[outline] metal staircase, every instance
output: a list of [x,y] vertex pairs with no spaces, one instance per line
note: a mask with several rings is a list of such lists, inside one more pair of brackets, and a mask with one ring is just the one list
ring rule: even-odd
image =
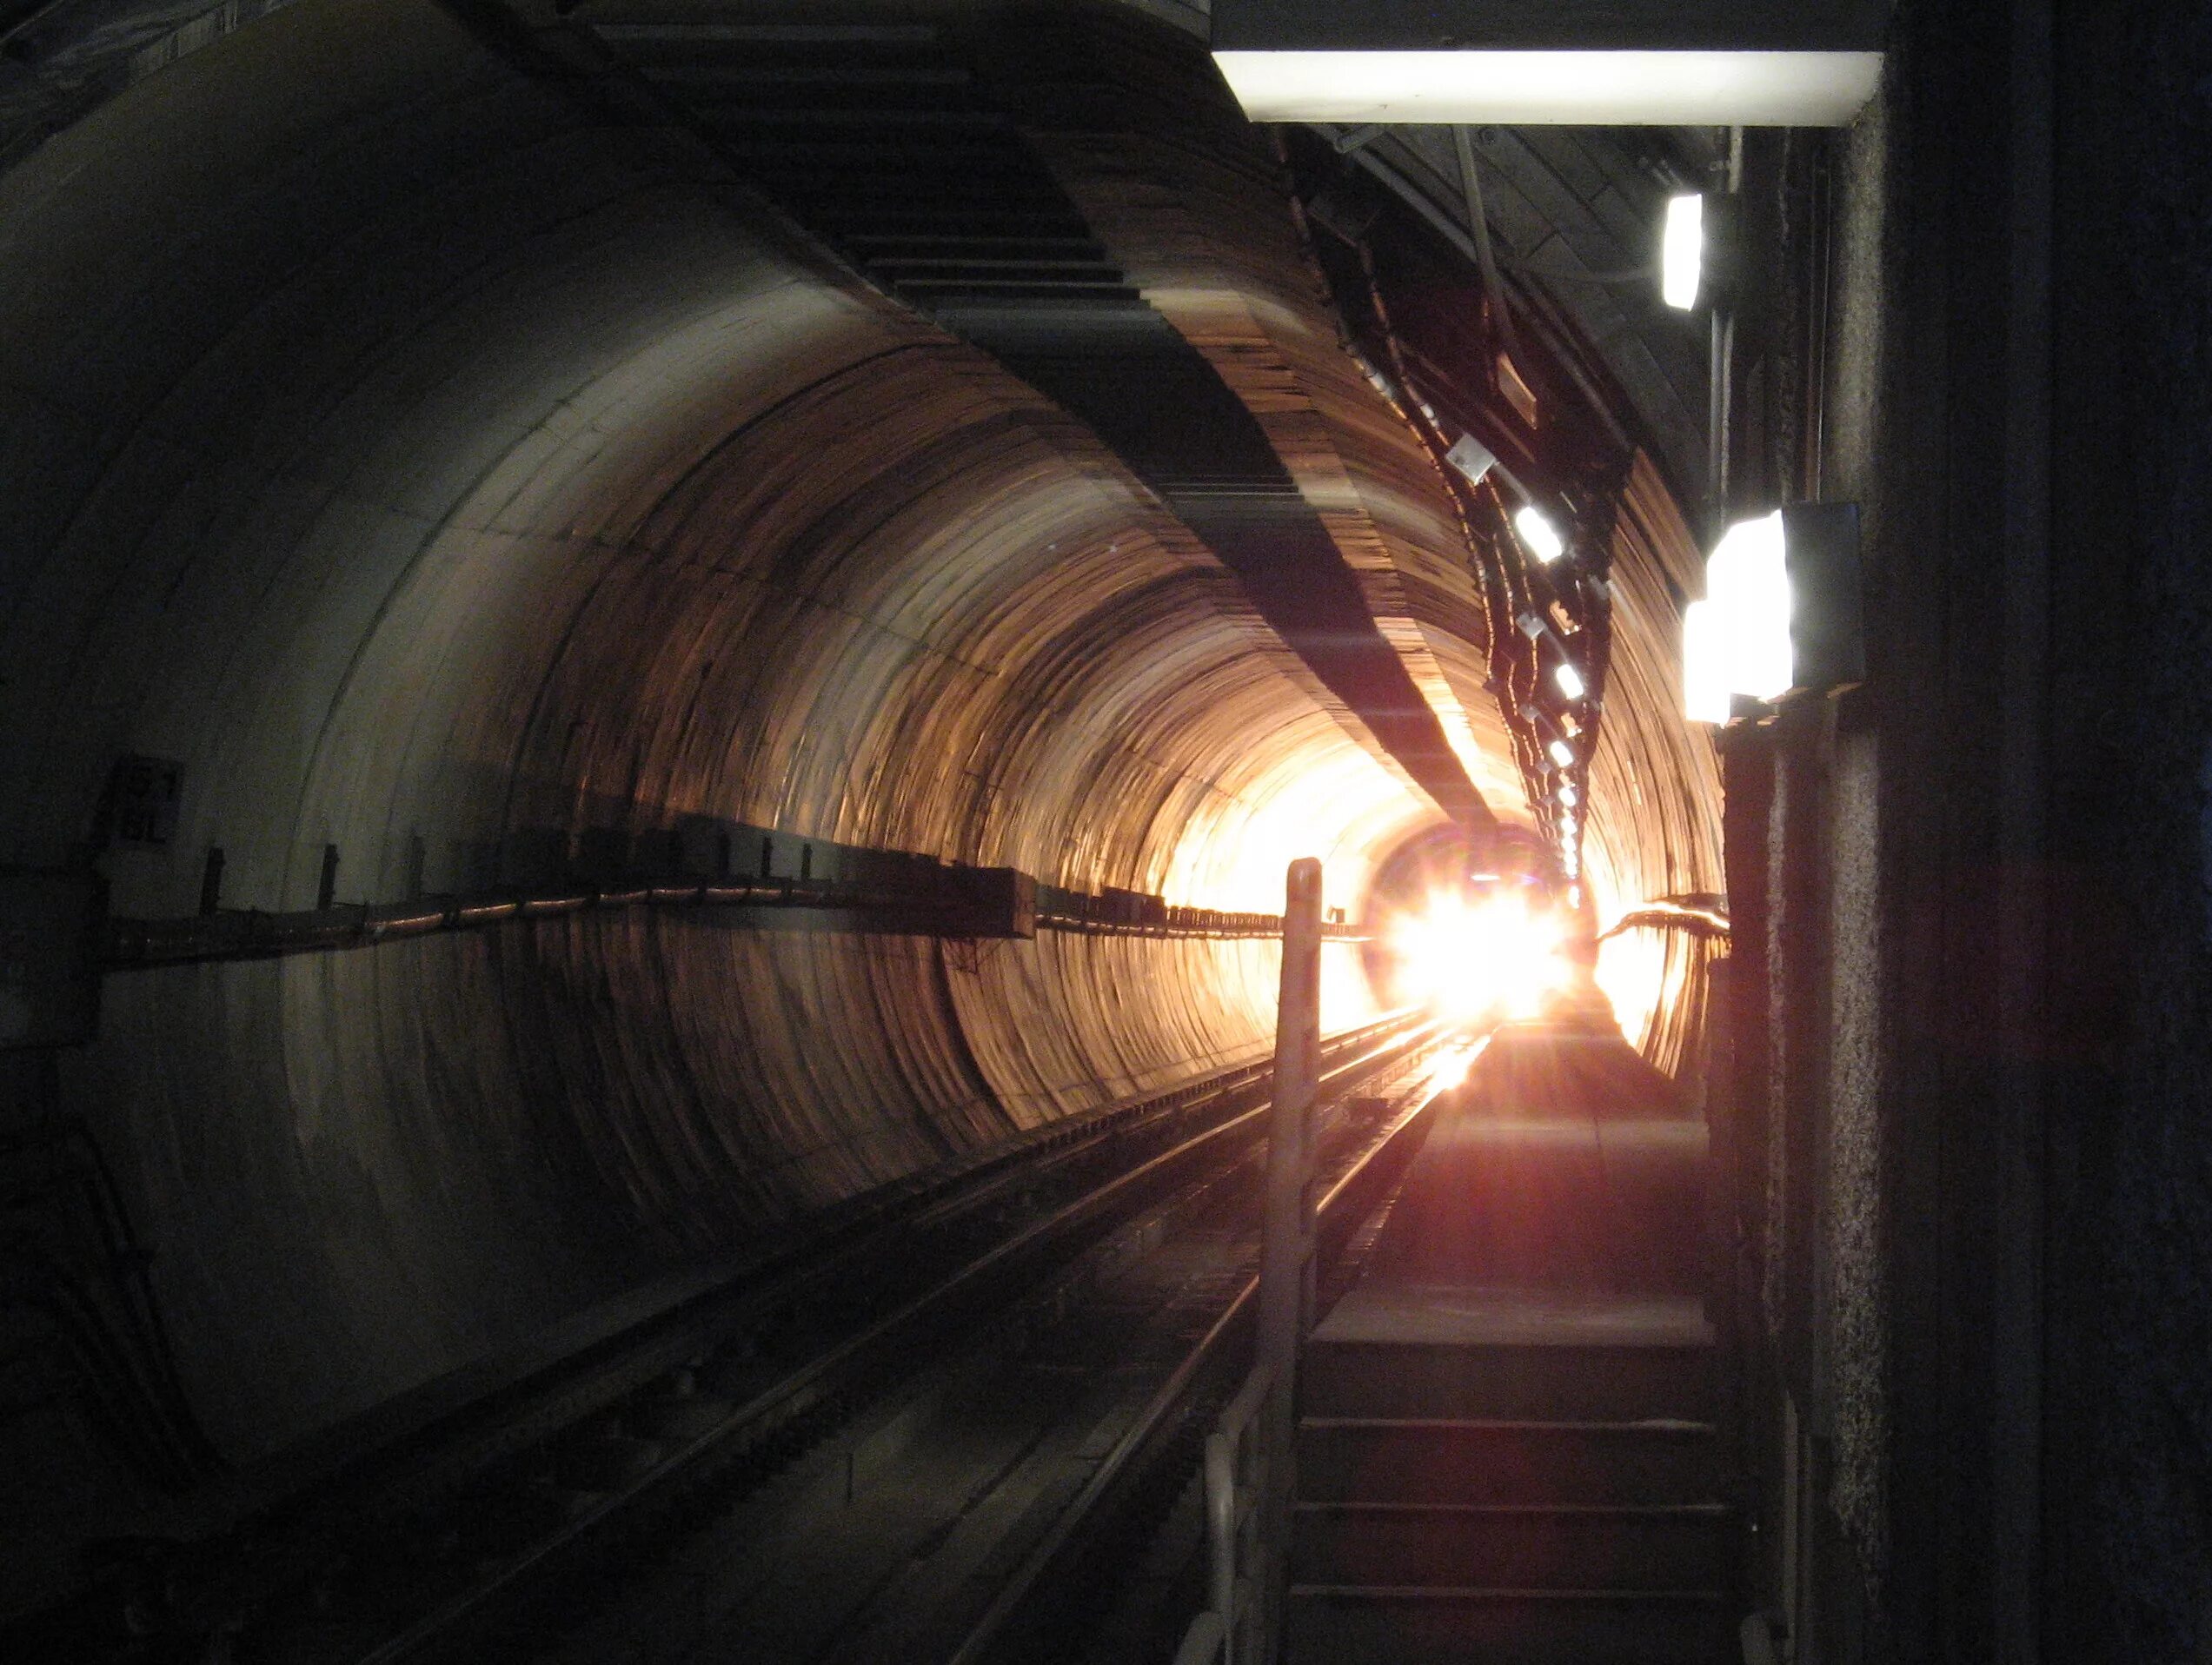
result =
[[1616,1033],[1517,1025],[1499,1032],[1418,1158],[1365,1279],[1319,1325],[1303,1357],[1284,1659],[1292,1662],[1410,1660],[1516,1665],[1684,1665],[1732,1657],[1737,1528],[1720,1436],[1717,1337],[1704,1310],[1705,1132]]

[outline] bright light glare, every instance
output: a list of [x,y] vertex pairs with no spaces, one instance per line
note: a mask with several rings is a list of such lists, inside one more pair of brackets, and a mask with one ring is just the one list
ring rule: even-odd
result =
[[1571,807],[1578,802],[1578,793],[1571,782],[1562,781],[1558,786],[1557,795],[1560,803]]
[[1578,670],[1571,662],[1563,661],[1555,669],[1555,681],[1563,694],[1571,700],[1583,698],[1586,691],[1586,686]]
[[1397,959],[1398,996],[1403,1002],[1425,1004],[1444,1017],[1465,1020],[1534,1015],[1544,994],[1564,985],[1571,969],[1560,949],[1563,924],[1551,911],[1532,912],[1524,895],[1511,892],[1477,902],[1449,893],[1431,898],[1424,912],[1400,920],[1387,938]]
[[1662,295],[1666,305],[1686,311],[1696,306],[1700,292],[1704,245],[1702,195],[1691,194],[1676,196],[1669,200],[1662,243]]
[[1668,988],[1666,933],[1647,930],[1631,930],[1607,937],[1600,942],[1594,977],[1624,1033],[1632,1044],[1644,1045]]
[[1731,718],[1725,625],[1717,603],[1709,600],[1689,603],[1683,613],[1684,714],[1692,721],[1724,724]]
[[1442,1052],[1432,1063],[1427,1074],[1427,1085],[1432,1091],[1445,1091],[1463,1085],[1470,1072],[1475,1054],[1471,1048],[1453,1048]]
[[1793,600],[1787,571],[1785,531],[1780,512],[1730,527],[1706,563],[1707,600],[1692,604],[1684,612],[1685,713],[1696,721],[1727,722],[1731,694],[1770,700],[1794,686],[1795,659],[1791,638]]
[[1575,760],[1575,754],[1571,746],[1563,740],[1551,741],[1547,749],[1550,756],[1561,769],[1571,767]]
[[1522,507],[1514,515],[1513,523],[1522,542],[1540,562],[1547,565],[1558,560],[1564,553],[1564,543],[1559,533],[1546,516],[1532,505]]

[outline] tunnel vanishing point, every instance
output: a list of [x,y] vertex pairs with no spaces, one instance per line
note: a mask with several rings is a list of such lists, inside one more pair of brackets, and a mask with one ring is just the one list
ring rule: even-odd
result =
[[[17,1659],[548,1657],[561,1635],[406,1653],[391,1565],[466,1581],[578,1520],[790,1372],[862,1360],[732,1457],[754,1515],[836,1454],[842,1506],[893,1542],[927,1417],[878,1403],[1030,1414],[951,1337],[998,1326],[1031,1381],[1102,1382],[1144,1350],[1094,1314],[1078,1363],[1039,1364],[1086,1300],[1201,1215],[1226,1278],[1258,1216],[1144,1189],[1261,1101],[1275,1038],[1285,865],[1323,862],[1326,1137],[1430,1125],[1434,1018],[1396,1006],[1385,923],[1439,872],[1538,896],[1591,960],[1607,1019],[1710,1148],[1699,1260],[1725,1391],[1726,1654],[1810,1662],[2212,1662],[2212,14],[2143,0],[1624,6],[1677,43],[1757,53],[1856,27],[1880,56],[1863,102],[1823,126],[1248,119],[1207,48],[1269,0],[0,0],[0,1634]],[[1730,524],[1813,503],[1856,505],[1855,674],[1686,718],[1682,620]],[[1155,1569],[1074,1602],[1093,1658],[1133,1657],[1202,1581],[1189,1442],[1175,1485],[1130,1483]],[[874,1583],[844,1624],[624,1658],[1021,1657],[931,1648],[944,1562]],[[1726,200],[1700,310],[1662,302],[1657,252],[1671,197]],[[1272,8],[1357,48],[1497,3],[1321,8]],[[1530,7],[1514,44],[1588,51],[1612,12]],[[1325,1308],[1372,1238],[1323,1210]],[[980,1549],[959,1586],[1001,1624],[1013,1600]],[[1323,1143],[1325,1205],[1382,1174]]]

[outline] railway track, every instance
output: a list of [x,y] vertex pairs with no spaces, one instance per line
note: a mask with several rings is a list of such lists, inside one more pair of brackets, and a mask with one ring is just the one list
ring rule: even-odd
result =
[[[1093,1465],[1098,1482],[1053,1510],[1043,1559],[979,1574],[1000,1587],[933,1645],[947,1657],[989,1658],[1066,1583],[1066,1563],[1126,1506],[1238,1346],[1246,1277],[1233,1244],[1237,1179],[1260,1145],[1269,1071],[1265,1063],[1068,1122],[989,1158],[867,1199],[787,1246],[335,1473],[204,1542],[138,1546],[124,1575],[69,1613],[48,1615],[17,1639],[53,1656],[293,1661],[332,1665],[558,1655],[562,1636],[588,1626],[588,1602],[705,1523],[766,1520],[842,1450],[849,1500],[863,1444],[962,1380],[973,1385],[995,1359],[1014,1370],[1085,1328],[1172,1241],[1185,1256],[1210,1231],[1221,1239],[1214,1260],[1155,1303],[1161,1333],[1119,1337],[1127,1357],[1165,1363],[1139,1415]],[[1325,1100],[1346,1101],[1438,1045],[1435,1027],[1403,1013],[1332,1040],[1325,1054]],[[1354,1168],[1386,1143],[1372,1125],[1343,1150]],[[858,1635],[834,1656],[858,1656],[875,1643]],[[871,1596],[879,1620],[895,1595]]]

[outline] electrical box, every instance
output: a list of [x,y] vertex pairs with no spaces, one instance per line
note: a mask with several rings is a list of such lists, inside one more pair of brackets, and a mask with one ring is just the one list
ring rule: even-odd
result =
[[106,911],[106,886],[94,872],[0,868],[0,1051],[81,1045],[90,1040],[96,1031],[102,937]]
[[980,938],[1033,938],[1036,935],[1037,882],[1033,876],[1014,869],[993,867],[953,869],[953,880],[964,896],[969,917],[956,933]]

